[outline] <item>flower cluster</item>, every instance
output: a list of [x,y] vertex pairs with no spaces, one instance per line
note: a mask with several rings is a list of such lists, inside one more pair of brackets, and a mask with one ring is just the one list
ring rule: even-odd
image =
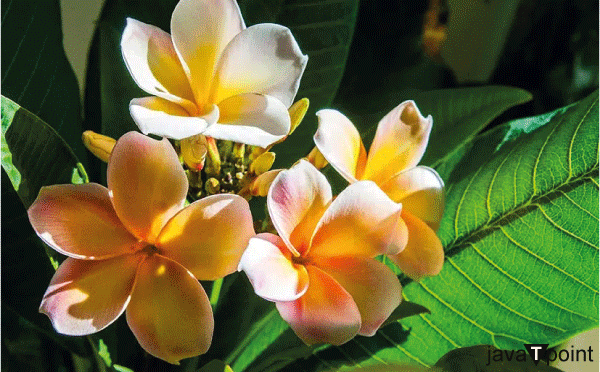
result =
[[[207,352],[211,343],[214,323],[211,304],[199,280],[218,280],[237,270],[245,272],[258,296],[274,302],[281,315],[304,343],[343,344],[357,335],[372,336],[402,301],[400,280],[390,268],[375,258],[387,254],[403,272],[414,279],[438,274],[444,261],[443,248],[435,233],[443,211],[443,183],[434,170],[417,165],[425,151],[433,119],[423,117],[412,100],[399,105],[381,120],[368,155],[357,130],[342,113],[329,109],[318,111],[319,127],[313,139],[317,148],[290,168],[271,170],[275,156],[270,147],[283,140],[300,124],[309,102],[305,98],[292,105],[307,61],[287,27],[266,23],[246,28],[236,1],[181,0],[173,11],[171,33],[129,18],[121,41],[123,57],[137,85],[153,96],[131,100],[130,113],[143,133],[164,137],[160,142],[133,131],[116,140],[91,132],[83,133],[85,146],[108,164],[107,184],[59,185],[44,187],[27,212],[35,232],[51,247],[67,257],[58,268],[42,300],[40,311],[49,316],[56,331],[69,335],[85,335],[101,331],[124,313],[130,328],[142,347],[150,354],[171,363]],[[335,197],[325,176],[318,170],[329,163],[351,184]],[[269,215],[265,221],[253,221],[247,198],[265,195]]]

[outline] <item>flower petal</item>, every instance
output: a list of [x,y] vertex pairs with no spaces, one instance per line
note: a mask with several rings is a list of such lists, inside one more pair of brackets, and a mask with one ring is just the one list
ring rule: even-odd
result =
[[239,33],[246,28],[239,7],[235,0],[212,1],[208,0],[181,0],[174,9],[171,21],[171,29],[173,42],[176,50],[182,61],[183,67],[188,75],[197,103],[202,104],[208,103],[211,84],[216,66],[225,46]]
[[247,93],[230,97],[219,103],[220,116],[218,122],[208,127],[204,134],[211,137],[262,147],[266,147],[287,135],[290,127],[290,116],[285,106],[277,99],[271,96]]
[[203,288],[190,272],[176,262],[155,254],[144,261],[140,266],[135,287],[126,314],[127,322],[140,344],[149,354],[173,364],[179,364],[179,360],[203,354],[207,351],[211,343],[214,325],[213,315],[208,298]]
[[333,277],[353,298],[361,314],[361,327],[358,334],[372,337],[379,328],[401,302],[402,298],[401,293],[402,287],[397,277],[392,270],[382,263],[371,259],[365,259],[350,257],[337,257],[317,260],[314,264]]
[[138,86],[148,93],[165,99],[185,107],[193,115],[197,110],[189,82],[173,46],[170,35],[155,26],[149,25],[131,18],[127,18],[127,23],[121,41],[121,49],[127,68]]
[[68,335],[87,335],[100,331],[116,320],[123,312],[129,301],[134,286],[136,270],[141,257],[137,255],[124,255],[111,259],[95,261],[67,258],[59,267],[52,279],[40,305],[40,312],[48,315],[57,332]]
[[59,185],[43,187],[37,198],[28,210],[29,219],[38,236],[51,247],[60,253],[72,257],[82,259],[105,259],[132,252],[138,240],[123,226],[115,212],[109,197],[108,189],[98,184],[89,183],[78,185]]
[[267,197],[267,206],[273,224],[279,235],[294,255],[301,255],[308,250],[310,239],[319,220],[332,198],[331,188],[326,178],[311,164],[302,158],[298,163],[288,170],[280,173],[275,179],[272,184]]
[[238,195],[224,194],[218,194],[201,199],[189,205],[170,219],[161,232],[156,243],[157,248],[161,249],[161,254],[178,262],[191,272],[200,280],[215,280],[236,271],[239,261],[251,237],[255,235],[251,213],[247,201]]
[[303,295],[308,287],[308,272],[304,266],[292,263],[291,254],[280,237],[267,233],[262,233],[251,239],[246,250],[243,255],[239,265],[239,270],[243,270],[248,277],[257,295],[269,301],[294,301]]
[[402,216],[408,228],[408,242],[405,249],[398,254],[389,256],[400,269],[407,275],[417,281],[424,276],[435,276],[441,271],[444,261],[444,252],[442,244],[436,234],[429,226],[409,212],[403,211]]
[[309,278],[309,287],[305,294],[296,301],[284,302],[277,302],[276,305],[283,319],[287,322],[302,341],[309,345],[319,343],[328,343],[334,345],[341,345],[356,336],[361,326],[360,312],[350,294],[337,282],[331,276],[315,266],[307,266]]
[[424,118],[413,101],[405,101],[391,111],[379,122],[375,136],[369,152],[367,164],[363,178],[373,180],[380,185],[402,170],[411,168],[417,165],[424,153],[428,142],[433,120],[430,116]]
[[422,166],[418,166],[399,173],[389,180],[381,185],[381,189],[393,200],[402,203],[404,211],[407,211],[424,221],[435,230],[437,230],[444,211],[444,183],[436,171],[428,167]]
[[150,134],[175,139],[182,139],[199,134],[205,131],[208,126],[216,122],[219,116],[219,111],[217,106],[213,105],[211,110],[204,116],[190,117],[187,112],[179,105],[158,97],[146,97],[131,100],[129,108],[131,115],[143,134]]
[[244,30],[234,37],[224,50],[218,65],[212,90],[212,102],[219,102],[229,97],[245,93],[257,93],[273,96],[282,102],[286,107],[290,107],[297,92],[301,77],[308,61],[308,57],[302,54],[296,41],[288,28],[275,24],[257,24]]
[[317,112],[318,122],[318,129],[314,136],[314,141],[318,149],[324,157],[344,178],[350,182],[354,182],[362,177],[367,158],[366,152],[358,131],[348,118],[338,111],[330,109],[325,109]]
[[111,198],[116,213],[127,229],[140,239],[152,244],[167,221],[182,208],[188,189],[188,181],[175,151],[167,139],[158,141],[136,132],[129,132],[122,136],[117,142],[110,157],[107,172],[107,180]]
[[[402,231],[403,223],[401,216],[402,205],[395,203],[380,190],[376,184],[370,181],[360,181],[351,185],[341,192],[324,213],[316,228],[311,244],[310,256],[344,256],[373,257],[390,252],[389,247],[398,229]],[[396,247],[394,252],[397,253],[401,247]]]

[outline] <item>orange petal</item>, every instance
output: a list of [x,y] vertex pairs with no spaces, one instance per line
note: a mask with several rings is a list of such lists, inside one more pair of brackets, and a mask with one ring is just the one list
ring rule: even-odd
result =
[[209,349],[211,343],[214,325],[212,310],[207,296],[203,288],[190,272],[177,263],[167,258],[155,254],[144,261],[139,268],[135,287],[126,314],[128,324],[142,347],[150,354],[173,364],[178,364],[181,359],[196,356],[204,353]]
[[416,166],[424,154],[428,141],[432,125],[432,120],[431,116],[424,118],[419,111],[414,101],[405,101],[395,108],[379,122],[375,136],[369,152],[367,163],[363,179],[369,179],[381,184],[403,170]]
[[267,233],[262,233],[251,239],[243,255],[239,265],[239,271],[243,270],[248,277],[257,295],[270,301],[292,301],[297,299],[305,293],[308,287],[308,272],[304,266],[292,263],[292,255],[279,236]]
[[309,278],[309,287],[305,294],[296,301],[284,302],[277,302],[276,305],[283,319],[287,322],[302,341],[309,345],[319,343],[327,343],[335,345],[341,345],[356,336],[361,326],[361,321],[359,309],[349,293],[337,282],[331,276],[315,266],[307,266]]
[[82,260],[67,258],[59,267],[52,279],[40,305],[40,312],[49,316],[56,331],[63,334],[72,335],[87,335],[100,331],[116,320],[123,312],[128,303],[134,285],[136,270],[140,261],[140,256],[134,255],[125,255],[116,258],[98,261]]
[[[316,228],[311,244],[310,256],[349,256],[372,257],[390,252],[388,248],[394,236],[394,231],[404,225],[401,219],[401,204],[395,203],[371,181],[360,181],[351,185],[341,192],[324,213]],[[394,248],[396,253],[399,248]]]
[[161,232],[155,245],[161,250],[161,254],[178,262],[191,272],[200,280],[215,280],[223,277],[235,271],[242,255],[251,237],[255,235],[251,213],[247,201],[238,195],[224,194],[218,194],[201,199],[189,205],[174,216],[166,225]]
[[107,175],[108,186],[115,211],[127,229],[140,239],[152,244],[160,231],[168,220],[183,207],[188,188],[188,182],[175,150],[167,140],[158,141],[136,132],[128,132],[117,141],[109,160]]
[[127,231],[115,213],[106,188],[98,184],[90,183],[78,185],[59,185],[43,187],[34,203],[30,206],[28,213],[31,224],[39,237],[51,247],[60,253],[72,257],[82,259],[104,259],[132,252],[137,242],[136,238]]
[[435,276],[441,271],[444,261],[444,251],[440,240],[432,229],[426,224],[418,218],[405,211],[401,214],[408,228],[408,242],[405,249],[398,254],[389,256],[394,262],[405,274],[414,279],[417,280],[425,276]]
[[299,255],[308,250],[310,239],[319,220],[332,198],[331,188],[326,178],[311,164],[302,158],[298,163],[288,170],[279,173],[271,186],[267,199],[267,205],[272,222],[279,235],[294,254]]
[[171,36],[156,26],[149,25],[131,18],[127,18],[127,23],[121,41],[121,50],[128,70],[139,87],[148,93],[182,105],[193,114],[197,111],[190,85],[172,43]]
[[246,28],[239,7],[235,0],[214,1],[210,0],[180,0],[174,9],[171,20],[171,33],[175,49],[182,60],[184,69],[188,75],[197,103],[202,104],[207,102],[216,65],[226,45],[239,33]]
[[226,98],[245,93],[255,93],[269,95],[278,99],[286,108],[291,106],[299,86],[301,77],[309,58],[303,54],[289,29],[283,26],[271,23],[264,23],[251,26],[237,34],[225,48],[219,61],[214,81],[211,102],[220,102]]
[[362,177],[367,158],[366,152],[358,131],[348,118],[338,111],[330,109],[325,109],[317,112],[318,122],[318,129],[314,136],[314,141],[318,149],[324,157],[344,178],[350,182],[354,182]]
[[443,215],[444,205],[444,183],[436,171],[428,167],[422,166],[418,166],[399,173],[388,181],[381,185],[381,189],[393,200],[402,203],[404,211],[407,211],[421,219],[429,225],[436,231]]
[[334,257],[336,258],[319,259],[315,261],[316,265],[335,279],[353,298],[361,314],[361,327],[358,334],[372,337],[382,324],[396,308],[400,303],[402,298],[401,293],[402,287],[397,277],[386,265],[372,259],[365,259],[350,257]]

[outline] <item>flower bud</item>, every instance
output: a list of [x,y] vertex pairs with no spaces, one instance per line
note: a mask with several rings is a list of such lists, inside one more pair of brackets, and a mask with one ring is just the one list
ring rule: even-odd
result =
[[309,162],[314,165],[317,169],[321,169],[325,167],[328,163],[327,161],[318,149],[317,147],[314,147],[312,151],[306,157]]
[[185,163],[189,169],[197,172],[201,171],[204,167],[206,157],[208,149],[206,137],[200,134],[198,135],[183,139],[180,143],[181,149],[181,154]]
[[275,153],[271,152],[265,152],[256,158],[250,165],[250,172],[258,176],[268,171],[272,166],[275,160]]
[[219,154],[219,150],[216,143],[215,139],[211,137],[206,137],[207,147],[207,153],[208,157],[206,165],[205,172],[210,175],[216,175],[220,173],[221,167],[221,159]]
[[93,154],[102,161],[107,162],[114,147],[116,143],[116,140],[110,137],[99,134],[94,132],[90,130],[86,130],[82,135],[82,140],[86,148]]
[[291,135],[299,125],[303,119],[309,107],[309,98],[303,98],[295,103],[288,109],[290,115],[291,123],[290,130],[288,135]]
[[206,191],[208,195],[213,195],[218,193],[220,189],[220,182],[215,178],[210,177],[206,182],[205,185],[205,191]]

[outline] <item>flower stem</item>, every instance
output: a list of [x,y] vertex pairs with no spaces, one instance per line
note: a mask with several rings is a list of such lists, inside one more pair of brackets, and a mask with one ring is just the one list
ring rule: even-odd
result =
[[218,302],[223,282],[223,278],[222,278],[215,280],[213,283],[211,292],[210,297],[210,303],[214,310],[215,309]]

